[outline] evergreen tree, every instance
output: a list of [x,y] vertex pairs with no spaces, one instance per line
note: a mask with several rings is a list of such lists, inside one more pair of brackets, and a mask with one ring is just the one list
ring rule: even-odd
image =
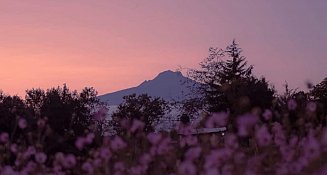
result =
[[240,78],[245,78],[251,76],[253,67],[251,64],[248,68],[247,65],[247,61],[245,61],[245,57],[241,55],[242,49],[238,47],[238,44],[233,40],[232,44],[228,46],[227,47],[224,53],[230,58],[223,62],[222,67],[222,73],[220,74],[221,78],[221,83],[230,83],[234,80],[236,80]]
[[209,48],[209,56],[204,61],[200,63],[201,69],[199,70],[191,69],[189,72],[189,76],[201,84],[199,90],[203,95],[203,103],[209,112],[225,111],[229,111],[233,113],[241,113],[249,110],[253,107],[270,108],[274,93],[274,89],[270,88],[267,81],[263,78],[259,79],[253,76],[252,73],[253,65],[248,66],[247,64],[246,57],[241,55],[242,49],[238,47],[238,45],[234,39],[231,45],[227,46],[225,50],[214,48]]

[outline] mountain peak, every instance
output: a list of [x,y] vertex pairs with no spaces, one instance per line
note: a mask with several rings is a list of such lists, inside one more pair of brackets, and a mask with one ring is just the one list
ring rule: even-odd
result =
[[162,77],[167,78],[179,76],[182,76],[182,73],[180,71],[176,71],[176,72],[169,70],[165,70],[167,71],[164,71],[158,74],[155,78],[155,79],[160,78],[164,78]]
[[176,72],[169,70],[159,73],[153,80],[147,80],[140,84],[139,86],[122,90],[115,92],[103,95],[99,97],[101,101],[109,101],[110,105],[117,105],[123,102],[123,96],[129,95],[134,93],[138,95],[145,93],[149,95],[154,97],[158,97],[162,98],[167,101],[176,100],[181,100],[185,98],[185,94],[189,94],[190,92],[189,87],[194,84],[188,80],[188,78],[183,76],[181,72],[177,71]]

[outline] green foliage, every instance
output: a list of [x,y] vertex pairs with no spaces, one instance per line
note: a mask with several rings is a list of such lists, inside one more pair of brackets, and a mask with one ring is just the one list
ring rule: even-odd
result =
[[118,109],[112,116],[114,124],[113,124],[115,128],[118,133],[122,132],[121,123],[122,121],[127,122],[131,122],[135,119],[142,121],[144,124],[144,132],[150,132],[154,131],[154,126],[158,121],[164,115],[168,108],[168,104],[163,100],[159,98],[153,98],[147,95],[148,94],[144,94],[137,96],[135,95],[137,94],[133,94],[128,96],[122,97],[124,98],[124,102],[118,106]]

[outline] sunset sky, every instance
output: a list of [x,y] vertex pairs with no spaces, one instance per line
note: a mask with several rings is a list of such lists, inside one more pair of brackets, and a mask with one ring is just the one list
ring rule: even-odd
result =
[[305,90],[305,82],[310,81],[316,84],[327,76],[327,1],[323,0],[275,0],[271,1],[251,0],[151,0],[124,1],[120,0],[98,0],[94,1],[84,0],[0,0],[0,88],[6,93],[24,96],[24,91],[33,87],[49,88],[67,83],[70,88],[79,90],[86,86],[94,86],[101,94],[137,85],[145,80],[154,78],[159,72],[169,69],[176,70],[180,66],[186,68],[197,68],[199,63],[208,55],[208,47],[215,47],[224,48],[235,38],[242,48],[249,63],[254,65],[254,72],[258,77],[265,76],[279,91],[286,80],[292,88],[299,88]]

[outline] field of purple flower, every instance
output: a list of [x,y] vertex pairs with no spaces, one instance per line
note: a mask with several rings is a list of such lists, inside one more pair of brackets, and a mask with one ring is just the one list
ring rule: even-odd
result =
[[[236,120],[236,128],[237,132],[230,129],[223,133],[193,135],[191,126],[181,123],[177,129],[171,132],[143,133],[144,123],[136,119],[129,123],[122,121],[125,131],[123,135],[107,136],[100,136],[93,132],[75,138],[74,144],[79,152],[75,153],[69,153],[57,152],[53,154],[47,154],[40,140],[47,136],[47,120],[39,119],[37,123],[38,131],[25,134],[31,141],[22,143],[18,140],[12,140],[9,134],[5,132],[0,133],[0,174],[4,175],[51,174],[112,174],[116,175],[131,174],[135,175],[148,174],[194,175],[199,174],[208,175],[231,174],[322,174],[327,174],[327,127],[311,122],[316,116],[317,105],[312,102],[308,103],[305,110],[299,109],[295,100],[291,99],[288,103],[288,109],[282,113],[277,113],[268,109],[264,111],[254,110],[250,113],[238,116]],[[229,113],[213,113],[204,123],[205,127],[209,128],[228,125]],[[293,126],[286,120],[290,112],[302,111],[298,114],[296,124],[301,130],[294,130]],[[21,116],[17,121],[17,129],[24,131],[30,124]],[[285,117],[281,122],[273,121],[277,116]],[[101,118],[102,113],[97,113],[96,118]]]

